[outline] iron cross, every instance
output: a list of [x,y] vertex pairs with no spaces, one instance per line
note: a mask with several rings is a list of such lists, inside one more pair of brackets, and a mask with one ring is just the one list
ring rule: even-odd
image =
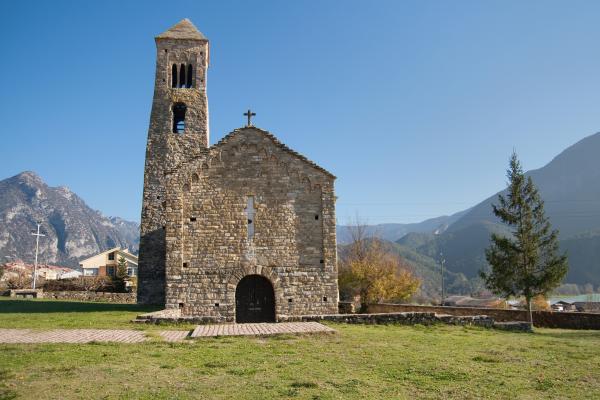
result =
[[256,116],[256,113],[250,111],[252,110],[248,109],[248,111],[242,115],[248,116],[246,117],[248,118],[247,127],[248,127],[252,126],[251,122],[251,118],[254,116]]

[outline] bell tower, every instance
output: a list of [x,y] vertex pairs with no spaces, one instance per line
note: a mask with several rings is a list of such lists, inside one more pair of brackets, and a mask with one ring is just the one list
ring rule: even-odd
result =
[[154,92],[146,150],[142,212],[141,216],[137,303],[164,305],[165,301],[165,199],[165,172],[208,150],[209,136],[208,113],[208,104],[206,90],[206,79],[209,62],[209,41],[188,19],[184,19],[155,38],[157,50]]

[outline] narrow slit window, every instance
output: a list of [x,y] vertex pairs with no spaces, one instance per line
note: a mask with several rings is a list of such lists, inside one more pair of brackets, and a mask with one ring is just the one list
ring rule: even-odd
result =
[[188,64],[187,75],[187,79],[186,86],[187,88],[191,88],[193,83],[193,68],[191,64]]
[[171,84],[173,88],[176,88],[178,83],[177,65],[173,63],[172,68]]
[[180,88],[184,88],[186,83],[186,69],[184,64],[181,64],[180,68],[179,81],[179,86]]
[[181,103],[176,103],[173,107],[173,133],[184,133],[185,129],[185,120],[186,108],[185,104]]
[[248,239],[252,239],[254,237],[255,225],[254,221],[255,215],[254,200],[253,196],[248,196],[246,210],[245,208],[247,219],[247,231]]

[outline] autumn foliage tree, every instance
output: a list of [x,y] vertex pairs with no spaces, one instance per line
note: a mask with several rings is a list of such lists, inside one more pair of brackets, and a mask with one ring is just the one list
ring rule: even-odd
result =
[[[549,311],[552,309],[551,308],[545,296],[541,295],[538,295],[533,298],[531,302],[532,310],[541,311]],[[526,301],[524,305],[526,308],[527,306]]]
[[420,285],[420,280],[413,275],[409,268],[398,255],[386,250],[381,241],[376,238],[367,236],[365,226],[358,224],[349,228],[352,236],[352,241],[347,247],[340,258],[339,277],[340,291],[360,296],[361,308],[362,312],[366,311],[368,304],[381,302],[385,300],[392,301],[399,301],[407,299],[416,292]]

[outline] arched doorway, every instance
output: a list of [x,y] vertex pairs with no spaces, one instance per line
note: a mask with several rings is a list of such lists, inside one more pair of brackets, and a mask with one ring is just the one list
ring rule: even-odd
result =
[[236,288],[236,323],[267,322],[275,322],[275,303],[273,286],[267,278],[259,275],[248,275],[241,279]]

